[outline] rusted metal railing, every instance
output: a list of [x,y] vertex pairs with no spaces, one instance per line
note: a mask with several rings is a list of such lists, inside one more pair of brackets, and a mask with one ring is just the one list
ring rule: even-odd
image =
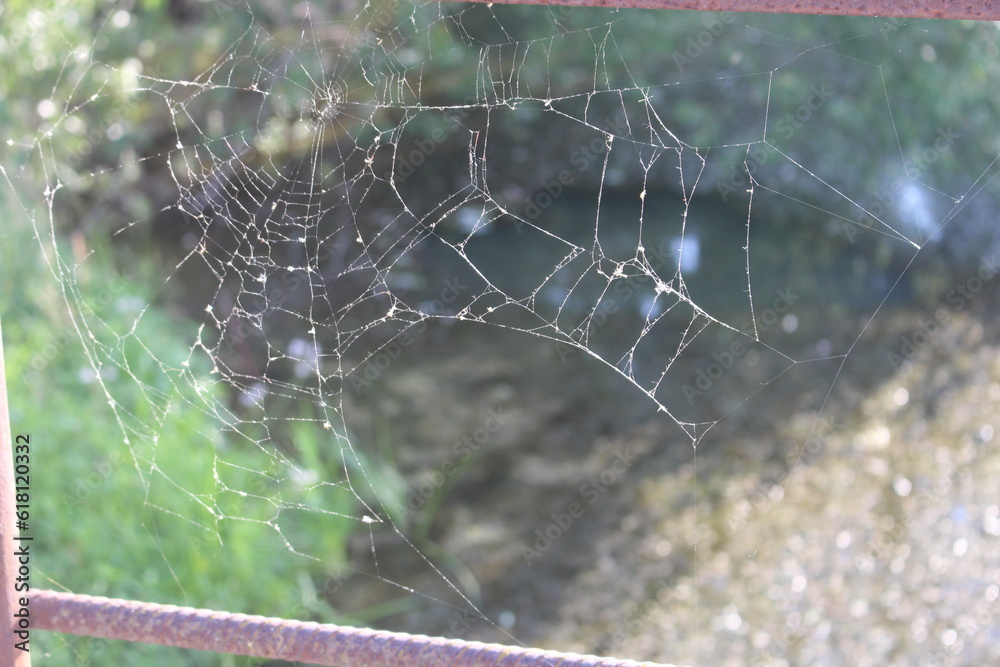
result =
[[31,596],[32,617],[36,628],[78,635],[166,645],[185,648],[342,667],[537,667],[544,665],[555,667],[639,667],[653,664],[457,640],[270,618],[47,591],[34,591]]
[[1000,20],[1000,0],[984,0],[977,2],[962,0],[928,0],[924,2],[889,0],[470,0],[476,2],[508,4],[540,4],[562,6],[582,6],[614,8],[672,9],[710,11],[784,13],[829,15],[849,15],[858,16],[987,20]]

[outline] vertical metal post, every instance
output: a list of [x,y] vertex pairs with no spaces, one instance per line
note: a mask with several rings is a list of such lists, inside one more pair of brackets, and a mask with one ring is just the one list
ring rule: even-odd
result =
[[0,665],[8,665],[12,667],[30,667],[30,654],[15,647],[19,639],[14,633],[16,628],[14,612],[19,609],[18,598],[22,596],[15,591],[15,579],[18,569],[18,562],[15,555],[17,531],[15,520],[15,497],[13,467],[13,452],[9,419],[2,337],[0,333]]

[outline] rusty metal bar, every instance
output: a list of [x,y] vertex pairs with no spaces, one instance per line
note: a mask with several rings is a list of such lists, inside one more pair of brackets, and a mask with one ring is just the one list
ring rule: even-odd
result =
[[613,8],[674,9],[707,11],[752,12],[889,17],[987,20],[1000,20],[1000,0],[984,0],[977,2],[966,0],[928,0],[924,2],[887,0],[470,0],[476,2],[484,2],[506,4],[535,4]]
[[16,555],[18,531],[15,521],[15,491],[11,435],[9,419],[2,337],[0,334],[0,588],[0,616],[5,630],[0,638],[0,664],[15,667],[30,667],[30,654],[15,647],[21,638],[13,633],[20,630],[17,626],[18,617],[14,615],[20,608],[18,600],[23,594],[15,591],[15,580],[19,567]]
[[209,651],[341,667],[526,667],[657,667],[653,664],[524,648],[271,618],[48,591],[34,590],[30,596],[34,628],[72,634],[165,645]]

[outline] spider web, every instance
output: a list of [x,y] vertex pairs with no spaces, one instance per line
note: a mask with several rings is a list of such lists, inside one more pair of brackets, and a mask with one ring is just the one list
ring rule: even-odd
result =
[[[263,9],[221,6],[208,18],[234,32],[193,78],[158,68],[151,57],[112,62],[95,43],[68,54],[58,87],[70,86],[30,148],[44,173],[46,210],[33,216],[42,250],[71,312],[97,385],[105,393],[143,492],[145,508],[188,524],[199,541],[222,545],[234,522],[274,535],[276,548],[309,562],[325,562],[323,533],[349,531],[353,556],[325,590],[332,605],[358,590],[345,576],[423,599],[425,619],[402,627],[435,634],[481,622],[483,637],[519,642],[525,634],[511,613],[485,603],[471,570],[413,535],[445,478],[480,449],[518,449],[509,428],[540,394],[502,383],[504,360],[539,384],[581,381],[566,368],[585,368],[609,388],[600,396],[629,405],[661,430],[635,447],[579,431],[581,466],[567,474],[552,522],[574,514],[573,503],[612,486],[635,461],[681,461],[675,482],[705,503],[703,450],[713,437],[734,439],[768,407],[789,404],[783,436],[794,441],[788,475],[733,502],[751,564],[722,595],[712,594],[711,540],[702,534],[711,512],[694,503],[694,526],[648,543],[639,580],[664,579],[668,553],[689,555],[693,598],[678,594],[684,585],[637,592],[638,584],[609,587],[620,595],[670,600],[666,613],[692,603],[703,627],[731,631],[758,648],[769,643],[740,629],[756,555],[777,528],[771,524],[818,439],[827,447],[844,403],[830,402],[852,362],[868,358],[856,351],[900,293],[920,293],[909,267],[930,252],[969,259],[977,227],[943,240],[941,229],[986,207],[980,194],[994,182],[994,156],[951,173],[957,154],[981,128],[908,118],[912,89],[891,81],[910,58],[933,67],[930,22],[827,20],[836,38],[804,44],[778,19],[539,8],[431,4],[341,7],[345,19],[304,5],[284,24]],[[169,258],[154,297],[134,305],[130,328],[112,330],[83,284],[109,223],[116,248],[162,243]],[[106,165],[89,163],[73,145],[82,118],[101,107],[115,85],[150,109],[150,136]],[[112,223],[127,194],[114,191],[86,204],[94,219],[75,251],[60,251],[57,238],[79,207],[76,192],[140,180],[156,184],[152,209]],[[434,413],[451,448],[383,452],[372,435],[386,409],[399,437],[420,439],[414,423],[430,405],[466,399],[471,407]],[[152,314],[161,303],[178,303],[197,327],[183,357],[165,358],[150,341],[166,325]],[[168,442],[177,402],[194,407],[215,426],[191,442]],[[622,653],[641,613],[607,621],[601,645],[569,644],[578,650]],[[550,510],[539,509],[538,535],[530,530],[506,557],[544,564]],[[211,480],[194,481],[161,452],[187,446],[209,459]],[[542,454],[521,449],[516,483],[553,483],[563,472],[532,472],[527,462]],[[638,50],[676,19],[670,50],[654,54]],[[142,398],[122,398],[110,376],[130,378]],[[129,122],[111,114],[102,131],[113,140]],[[493,367],[492,376],[444,369],[450,364]],[[865,94],[881,103],[861,114],[851,100]],[[140,380],[139,367],[150,363],[161,381]],[[508,483],[498,502],[522,506]],[[433,379],[414,380],[424,357]],[[682,655],[706,658],[704,645]],[[419,495],[428,478],[435,494]]]

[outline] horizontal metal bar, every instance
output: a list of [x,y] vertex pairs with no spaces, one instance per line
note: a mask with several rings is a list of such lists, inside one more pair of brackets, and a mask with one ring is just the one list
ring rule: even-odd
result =
[[86,636],[156,644],[201,650],[342,667],[555,667],[658,667],[653,664],[507,646],[246,615],[40,590],[31,592],[30,608],[33,628]]
[[1000,0],[983,0],[979,2],[968,0],[929,0],[924,2],[883,0],[638,0],[470,0],[476,2],[485,2],[503,4],[535,4],[616,8],[671,9],[710,11],[751,12],[888,17],[988,20],[1000,20]]

